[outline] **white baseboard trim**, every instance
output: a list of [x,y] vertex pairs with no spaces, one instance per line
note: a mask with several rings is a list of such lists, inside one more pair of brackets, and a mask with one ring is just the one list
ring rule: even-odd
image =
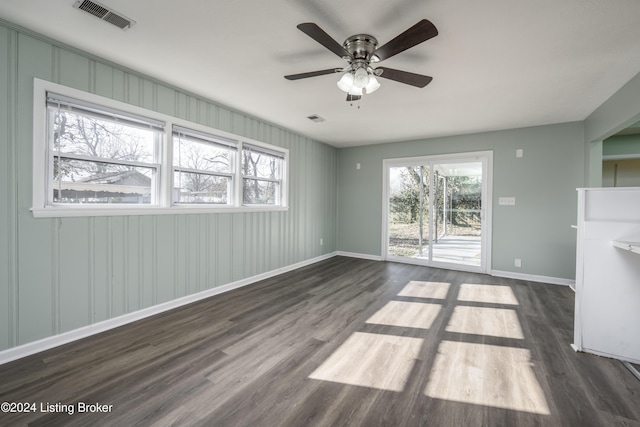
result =
[[634,367],[631,363],[624,361],[623,362],[624,366],[639,380],[640,380],[640,371]]
[[492,270],[490,274],[493,276],[507,278],[529,281],[559,285],[572,287],[572,290],[575,286],[575,280],[545,276],[510,272],[508,271]]
[[336,257],[337,256],[342,256],[370,260],[377,261],[381,261],[384,259],[380,256],[372,255],[368,254],[356,253],[350,252],[339,251],[335,252]]
[[115,328],[204,299],[242,287],[309,265],[334,257],[337,253],[333,252],[327,254],[243,279],[197,293],[189,295],[133,312],[89,325],[63,333],[0,351],[0,365],[40,352],[53,348]]

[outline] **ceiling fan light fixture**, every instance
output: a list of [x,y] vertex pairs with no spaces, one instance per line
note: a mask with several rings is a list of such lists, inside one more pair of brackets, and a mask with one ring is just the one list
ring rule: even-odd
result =
[[369,74],[366,69],[365,67],[361,67],[357,68],[354,74],[354,86],[355,86],[361,89],[366,87],[368,85],[369,81]]
[[353,86],[354,82],[354,77],[352,73],[348,72],[343,74],[343,75],[337,83],[337,86],[344,92],[349,93],[349,92]]
[[320,70],[283,76],[288,80],[296,80],[336,73],[343,73],[336,85],[340,90],[348,94],[347,101],[360,100],[362,95],[371,94],[380,88],[378,77],[421,88],[432,82],[432,77],[428,76],[385,67],[374,68],[370,65],[383,61],[432,38],[438,35],[436,27],[428,19],[423,19],[379,48],[377,38],[367,34],[356,34],[349,37],[341,45],[315,23],[309,22],[299,24],[297,28],[333,53],[349,63],[346,67]]
[[373,93],[380,87],[380,84],[373,74],[368,72],[366,68],[362,67],[355,70],[344,73],[337,83],[338,88],[349,95],[360,96]]
[[370,94],[376,91],[380,86],[380,84],[373,74],[369,76],[369,81],[365,88],[364,87],[366,94]]

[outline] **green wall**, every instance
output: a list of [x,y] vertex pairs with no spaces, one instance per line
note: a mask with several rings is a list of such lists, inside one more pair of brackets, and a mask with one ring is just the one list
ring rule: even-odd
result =
[[[576,234],[571,225],[576,223],[577,207],[576,188],[581,187],[584,179],[584,134],[582,123],[563,124],[388,144],[373,145],[340,149],[338,157],[338,248],[342,251],[377,256],[381,256],[383,159],[477,151],[493,150],[493,177],[492,270],[568,279],[574,279],[575,273]],[[497,206],[499,196],[516,196],[516,206]],[[514,268],[514,258],[522,258],[522,268]],[[516,158],[516,149],[524,149],[524,158]],[[361,163],[361,169],[356,169],[356,163]]]
[[603,146],[602,150],[604,156],[636,155],[640,155],[640,135],[621,135],[617,136],[613,136],[608,138],[603,141]]
[[[335,252],[337,152],[334,148],[248,116],[9,24],[0,21],[0,350],[31,342],[222,285]],[[34,77],[54,82],[286,148],[290,150],[290,209],[286,212],[271,212],[34,219],[30,212],[32,192],[32,105]]]

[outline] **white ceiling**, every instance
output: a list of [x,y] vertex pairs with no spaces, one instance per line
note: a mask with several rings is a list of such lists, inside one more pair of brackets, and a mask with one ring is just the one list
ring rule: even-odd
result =
[[[640,71],[640,0],[505,0],[462,1],[448,0],[268,0],[97,0],[138,23],[126,32],[72,7],[76,0],[1,0],[0,17],[256,117],[338,147],[433,137],[583,120]],[[383,79],[379,91],[363,98],[359,109],[349,104],[336,85],[339,75],[328,75],[295,81],[284,80],[284,75],[344,66],[344,62],[295,27],[301,22],[315,22],[340,43],[351,34],[369,33],[383,44],[425,17],[439,29],[439,35],[380,64],[384,66],[433,76],[433,82],[422,89]],[[327,121],[315,123],[305,117],[317,113]]]

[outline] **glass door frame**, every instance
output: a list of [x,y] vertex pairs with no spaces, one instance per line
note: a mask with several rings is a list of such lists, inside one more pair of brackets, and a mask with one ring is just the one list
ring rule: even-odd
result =
[[[382,208],[382,243],[381,252],[383,260],[429,266],[441,268],[484,273],[491,273],[491,249],[492,201],[493,151],[483,151],[446,154],[398,158],[383,159],[383,185]],[[468,163],[477,162],[482,163],[481,227],[481,257],[480,266],[474,266],[455,263],[436,262],[432,260],[432,247],[433,233],[429,232],[429,255],[428,259],[393,256],[389,254],[389,224],[390,168],[408,166],[428,166],[430,173],[430,194],[434,186],[431,177],[434,165],[445,163]],[[434,198],[430,196],[428,226],[432,227],[434,207]]]

